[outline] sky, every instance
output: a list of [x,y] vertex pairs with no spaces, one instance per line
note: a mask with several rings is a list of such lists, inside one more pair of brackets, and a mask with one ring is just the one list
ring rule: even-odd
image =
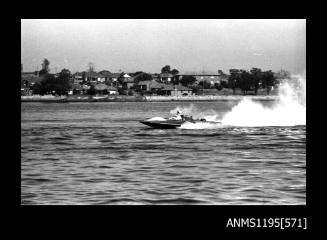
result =
[[68,68],[72,72],[87,70],[89,62],[93,63],[96,71],[107,70],[114,72],[132,72],[141,71],[153,73],[159,73],[164,65],[170,65],[171,69],[176,68],[181,73],[216,73],[220,69],[227,73],[229,69],[235,68],[248,70],[253,67],[276,71],[284,68],[294,74],[300,74],[306,71],[306,19],[300,19],[256,19],[236,20],[226,19],[73,19],[21,19],[21,60],[24,72],[40,70],[43,59],[47,58],[50,62],[50,71],[54,73],[64,68]]

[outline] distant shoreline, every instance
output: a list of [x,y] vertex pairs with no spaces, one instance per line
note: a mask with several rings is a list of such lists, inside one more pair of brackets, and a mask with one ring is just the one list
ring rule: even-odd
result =
[[239,101],[245,98],[250,100],[267,101],[274,101],[279,99],[279,97],[275,95],[260,96],[256,95],[245,95],[247,96],[239,95],[224,95],[216,96],[218,95],[192,96],[179,97],[169,96],[123,96],[118,96],[94,97],[85,96],[83,97],[66,97],[44,96],[21,96],[21,102],[60,102],[64,103],[75,102],[171,102],[175,101],[182,102],[190,102],[213,101]]

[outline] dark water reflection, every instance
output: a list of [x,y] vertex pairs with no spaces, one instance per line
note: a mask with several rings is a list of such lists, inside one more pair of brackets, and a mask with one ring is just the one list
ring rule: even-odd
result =
[[[177,106],[188,106],[190,103],[171,103],[60,103],[56,104],[22,103],[21,138],[21,204],[306,204],[306,126],[278,127],[227,128],[194,130],[179,129],[165,130],[152,129],[142,125],[137,121],[149,117],[166,115]],[[200,110],[213,109],[220,114],[231,110],[232,104],[227,102],[193,103]]]

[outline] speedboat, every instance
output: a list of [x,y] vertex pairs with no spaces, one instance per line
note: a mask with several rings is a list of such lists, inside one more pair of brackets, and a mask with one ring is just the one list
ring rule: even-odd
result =
[[191,116],[181,115],[180,117],[176,117],[176,116],[170,118],[166,118],[156,117],[140,121],[140,123],[141,123],[154,128],[167,129],[173,129],[179,127],[184,123],[186,122],[190,122],[194,123],[198,121],[205,121],[205,119],[198,120],[194,120]]

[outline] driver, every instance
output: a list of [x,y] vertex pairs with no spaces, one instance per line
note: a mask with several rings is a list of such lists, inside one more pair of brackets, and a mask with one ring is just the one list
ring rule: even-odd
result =
[[182,120],[184,116],[183,114],[182,116],[180,111],[177,111],[176,115],[171,118],[177,120]]

